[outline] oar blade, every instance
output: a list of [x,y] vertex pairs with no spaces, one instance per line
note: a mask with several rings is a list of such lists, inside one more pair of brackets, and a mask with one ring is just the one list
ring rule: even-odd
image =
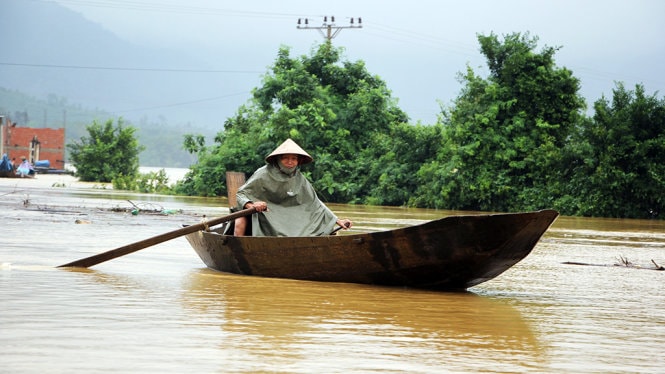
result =
[[162,234],[137,242],[133,243],[105,252],[78,260],[65,264],[57,266],[60,267],[72,267],[87,268],[112,259],[126,255],[151,246],[182,236],[230,221],[240,217],[250,215],[256,212],[255,208],[251,208],[243,210],[221,217],[213,219],[197,224],[188,226],[169,232]]

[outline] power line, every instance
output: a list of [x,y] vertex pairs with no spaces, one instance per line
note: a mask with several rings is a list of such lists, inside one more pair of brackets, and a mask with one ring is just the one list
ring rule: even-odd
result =
[[130,109],[122,110],[117,110],[113,112],[120,113],[124,113],[140,111],[156,109],[171,107],[181,106],[200,103],[210,101],[216,101],[218,100],[236,96],[248,94],[252,92],[246,91],[231,94],[213,97],[201,99],[175,103],[161,105],[148,107]]
[[0,62],[0,65],[46,68],[76,69],[81,70],[104,70],[129,71],[167,72],[190,73],[219,73],[242,74],[261,74],[266,71],[238,70],[227,70],[205,69],[184,69],[162,68],[147,68],[125,67],[92,66],[78,65],[67,65],[45,64],[32,64],[24,63]]
[[449,52],[470,56],[477,56],[479,48],[472,44],[446,39],[430,34],[426,34],[381,24],[370,22],[371,29],[380,31],[381,34],[373,33],[368,30],[366,34],[393,41],[410,44],[416,43],[426,47]]
[[246,17],[273,18],[289,18],[297,15],[291,14],[270,12],[248,11],[225,9],[214,7],[195,6],[180,4],[169,4],[162,1],[156,1],[114,0],[37,0],[48,3],[58,3],[67,6],[80,6],[96,8],[103,8],[136,11],[186,14],[209,15],[224,15]]

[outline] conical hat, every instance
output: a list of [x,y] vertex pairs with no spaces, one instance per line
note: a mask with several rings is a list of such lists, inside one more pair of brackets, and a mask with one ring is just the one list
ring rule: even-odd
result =
[[295,154],[301,156],[300,164],[306,164],[312,162],[313,158],[291,139],[290,138],[285,141],[279,146],[269,155],[265,159],[267,163],[272,163],[277,156],[285,154]]

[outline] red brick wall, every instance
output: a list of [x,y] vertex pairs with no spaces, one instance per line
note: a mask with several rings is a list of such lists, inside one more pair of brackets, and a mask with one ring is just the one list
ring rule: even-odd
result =
[[[7,153],[10,160],[15,158],[15,163],[20,162],[21,155],[30,160],[33,164],[37,161],[49,160],[51,168],[60,169],[64,169],[65,155],[65,129],[15,127],[4,125],[2,129],[4,133],[3,136],[4,143],[2,149],[3,152]],[[30,147],[31,143],[35,137],[39,144],[39,151],[37,159],[33,159],[33,155],[30,154]]]

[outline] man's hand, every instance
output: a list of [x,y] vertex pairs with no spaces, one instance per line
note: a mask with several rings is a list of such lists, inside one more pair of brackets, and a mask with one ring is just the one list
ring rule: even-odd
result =
[[259,201],[255,202],[249,202],[245,204],[245,209],[254,208],[255,208],[257,212],[261,212],[266,211],[268,210],[267,203],[262,201]]
[[353,224],[351,220],[347,219],[339,219],[336,221],[337,225],[341,226],[343,229],[347,229],[351,228]]

